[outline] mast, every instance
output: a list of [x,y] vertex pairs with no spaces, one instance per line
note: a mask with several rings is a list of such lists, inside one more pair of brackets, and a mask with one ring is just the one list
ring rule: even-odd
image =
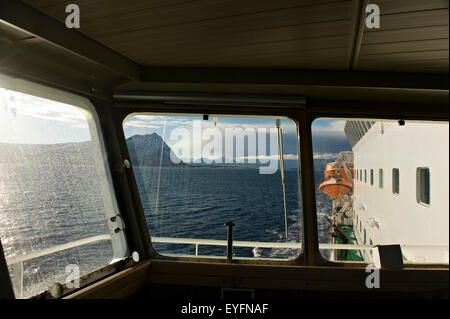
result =
[[285,234],[286,240],[288,237],[288,231],[287,212],[286,193],[284,165],[283,145],[282,134],[282,130],[280,126],[280,119],[276,119],[276,126],[278,130],[278,141],[280,168],[281,175],[281,179],[283,190],[284,215],[285,219]]

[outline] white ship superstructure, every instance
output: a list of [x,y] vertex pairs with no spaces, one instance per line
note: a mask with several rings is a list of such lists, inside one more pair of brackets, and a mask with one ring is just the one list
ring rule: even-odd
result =
[[[346,121],[345,130],[354,154],[353,230],[359,245],[376,245],[401,244],[404,263],[448,263],[449,221],[449,165],[449,128],[448,124],[432,123],[401,122]],[[362,250],[365,261],[370,261],[370,250]]]

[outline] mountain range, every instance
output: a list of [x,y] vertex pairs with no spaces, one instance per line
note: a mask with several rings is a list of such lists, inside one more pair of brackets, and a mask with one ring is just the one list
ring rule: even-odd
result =
[[[73,164],[78,165],[89,165],[94,163],[93,153],[91,147],[91,142],[81,142],[77,143],[45,144],[12,144],[0,143],[0,163],[12,163],[31,164],[36,163],[45,164],[60,163],[57,165]],[[141,166],[156,167],[161,165],[163,167],[202,167],[241,168],[259,168],[260,163],[225,163],[225,159],[220,163],[207,164],[203,162],[199,163],[184,163],[171,149],[157,133],[151,133],[153,134],[135,135],[126,139],[131,162],[135,166]],[[314,159],[316,173],[322,172],[326,164],[332,160],[329,159]],[[298,166],[297,160],[285,160],[285,169],[296,169]],[[342,142],[341,146],[333,150],[338,151],[349,149]]]
[[135,135],[130,137],[126,140],[130,157],[130,159],[134,166],[152,166],[173,167],[186,166],[188,165],[182,162],[158,134],[152,133],[153,134],[139,135]]

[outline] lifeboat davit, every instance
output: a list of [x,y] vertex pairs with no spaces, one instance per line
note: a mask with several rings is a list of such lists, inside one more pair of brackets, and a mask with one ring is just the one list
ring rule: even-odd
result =
[[329,179],[324,182],[319,186],[319,190],[326,195],[334,199],[335,199],[343,195],[351,192],[352,190],[352,184],[346,179],[342,179],[338,180],[334,177],[330,177]]

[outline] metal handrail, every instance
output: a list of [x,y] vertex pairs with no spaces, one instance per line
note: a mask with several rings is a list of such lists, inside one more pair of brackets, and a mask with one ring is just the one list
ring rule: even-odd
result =
[[[196,255],[198,255],[198,245],[219,246],[227,246],[227,241],[225,240],[204,239],[192,238],[154,237],[153,237],[151,239],[153,243],[162,243],[185,244],[189,244],[196,245]],[[233,241],[233,247],[248,247],[271,248],[283,248],[302,249],[302,243],[288,242],[267,242],[245,241]],[[319,244],[319,249],[328,249],[351,250],[369,250],[375,247],[375,245],[366,245],[344,244]],[[449,248],[445,245],[400,245],[401,247],[416,248]]]
[[8,266],[13,268],[14,272],[18,272],[13,282],[13,286],[17,287],[16,295],[23,299],[23,262],[29,260],[40,257],[52,254],[58,252],[81,246],[95,242],[106,240],[111,240],[111,235],[104,234],[82,239],[67,243],[51,247],[19,256],[7,257],[6,259]]
[[69,249],[99,241],[106,240],[111,240],[111,235],[104,234],[106,235],[99,235],[63,244],[55,246],[34,252],[18,256],[9,257],[6,258],[8,265],[12,265],[21,262],[29,260],[47,255],[61,251]]
[[[47,255],[69,249],[99,241],[107,240],[111,240],[111,235],[107,234],[103,235],[99,235],[55,246],[27,254],[16,256],[6,258],[8,265],[11,265]],[[163,243],[186,244],[215,246],[227,246],[227,241],[223,240],[192,238],[157,237],[152,237],[151,239],[153,243]],[[302,249],[302,243],[288,242],[269,242],[247,241],[233,241],[233,247],[247,247],[270,248],[281,248]],[[319,249],[359,250],[368,250],[373,249],[374,245],[335,244],[319,244]],[[401,245],[401,247],[416,248],[447,248],[450,246],[442,245]]]
[[[185,244],[189,244],[196,245],[196,255],[198,255],[198,245],[221,246],[227,246],[227,241],[225,240],[204,239],[188,238],[159,237],[158,237],[152,237],[151,239],[153,243],[162,243]],[[248,247],[271,248],[281,248],[302,249],[302,243],[288,242],[267,242],[245,241],[233,241],[233,247]],[[334,249],[349,250],[370,249],[374,247],[370,245],[336,244],[319,244],[319,249]]]
[[[9,266],[19,270],[20,272],[19,277],[18,275],[20,285],[19,296],[23,297],[23,262],[29,260],[69,249],[104,240],[111,240],[111,235],[106,234],[104,235],[98,235],[55,246],[41,250],[18,256],[8,257],[6,259]],[[156,237],[152,237],[151,239],[153,243],[189,244],[195,245],[195,256],[198,256],[198,245],[221,246],[227,246],[227,241],[225,240],[190,238]],[[302,249],[302,244],[293,242],[268,242],[246,241],[233,241],[233,247],[283,248],[298,249]],[[359,250],[368,250],[373,249],[374,245],[336,244],[319,244],[319,249]],[[401,247],[416,248],[439,248],[448,249],[449,246],[445,245],[401,245]],[[17,269],[16,264],[19,264]]]

